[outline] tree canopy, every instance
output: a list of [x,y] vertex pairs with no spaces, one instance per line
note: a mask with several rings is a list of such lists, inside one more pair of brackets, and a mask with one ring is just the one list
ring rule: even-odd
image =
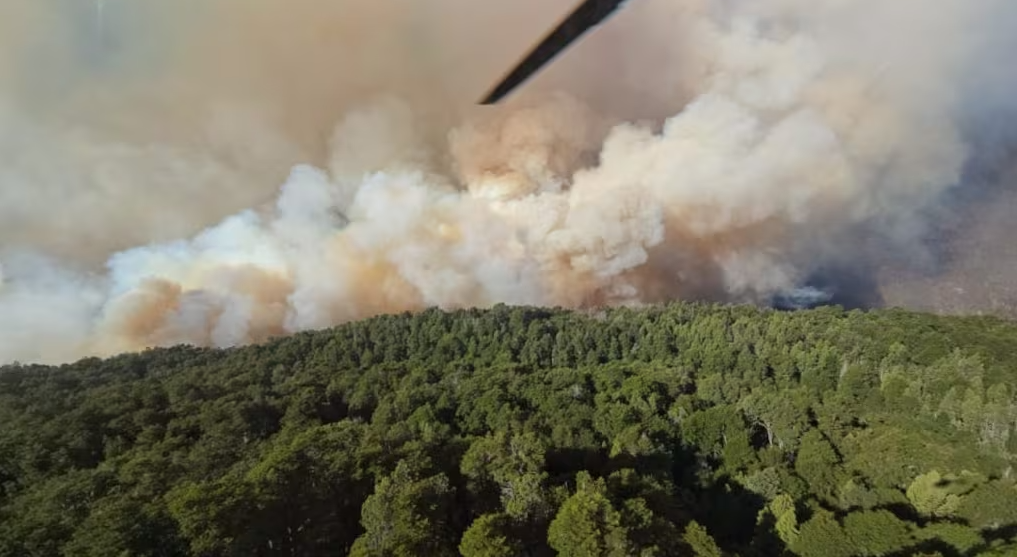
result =
[[897,310],[847,311],[837,307],[791,312],[740,306],[676,303],[665,306],[584,311],[515,307],[389,315],[225,351],[182,346],[53,366],[18,364],[0,368],[0,557],[62,556],[457,555],[752,556],[1007,555],[1017,551],[1017,326],[990,317],[940,317]]

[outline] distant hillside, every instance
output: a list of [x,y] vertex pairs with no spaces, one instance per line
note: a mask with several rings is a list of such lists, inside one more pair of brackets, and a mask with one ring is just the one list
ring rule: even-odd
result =
[[1017,551],[1017,325],[987,317],[940,317],[894,310],[847,312],[835,307],[796,312],[699,304],[676,304],[644,310],[620,309],[586,312],[498,306],[492,309],[386,316],[243,348],[220,350],[179,347],[53,367],[24,365],[0,368],[0,557],[16,556],[507,555],[713,556],[1012,555]]

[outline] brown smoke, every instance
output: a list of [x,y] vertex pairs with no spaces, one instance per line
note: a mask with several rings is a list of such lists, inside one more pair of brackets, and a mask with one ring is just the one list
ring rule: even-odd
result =
[[[229,346],[392,311],[505,303],[581,306],[649,303],[678,298],[763,302],[796,288],[827,261],[866,257],[850,240],[859,229],[884,238],[885,246],[913,249],[942,193],[958,184],[970,150],[968,121],[985,116],[978,85],[1004,57],[997,35],[1011,34],[1011,5],[999,0],[945,0],[932,11],[920,0],[645,0],[634,2],[500,107],[476,108],[475,100],[574,4],[571,0],[521,0],[506,2],[383,0],[207,0],[74,3],[18,0],[0,7],[0,309],[0,360],[56,360],[175,343]],[[1009,84],[994,78],[992,110],[1005,106]]]

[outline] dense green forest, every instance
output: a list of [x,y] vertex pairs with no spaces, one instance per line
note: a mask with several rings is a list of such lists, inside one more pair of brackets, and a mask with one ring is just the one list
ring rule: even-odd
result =
[[513,307],[386,316],[227,351],[178,347],[52,367],[19,364],[0,368],[0,556],[238,556],[285,555],[432,556],[544,556],[796,555],[821,557],[894,555],[963,556],[1017,554],[1017,325],[986,317],[938,317],[895,310],[864,312],[831,308],[786,312],[748,307],[677,303],[663,307],[582,312]]

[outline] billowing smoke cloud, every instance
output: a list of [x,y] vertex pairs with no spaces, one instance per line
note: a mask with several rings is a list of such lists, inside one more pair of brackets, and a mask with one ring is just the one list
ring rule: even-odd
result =
[[1000,78],[1017,7],[1005,0],[944,0],[933,7],[919,0],[641,0],[590,37],[503,107],[470,106],[572,3],[568,0],[496,2],[410,0],[135,2],[103,0],[85,10],[80,2],[19,0],[0,12],[11,31],[0,42],[0,227],[0,360],[54,361],[173,343],[229,346],[391,311],[513,303],[570,306],[649,303],[678,298],[762,302],[797,291],[818,270],[895,250],[914,251],[944,192],[959,184],[985,122],[1010,109],[1011,82]]

